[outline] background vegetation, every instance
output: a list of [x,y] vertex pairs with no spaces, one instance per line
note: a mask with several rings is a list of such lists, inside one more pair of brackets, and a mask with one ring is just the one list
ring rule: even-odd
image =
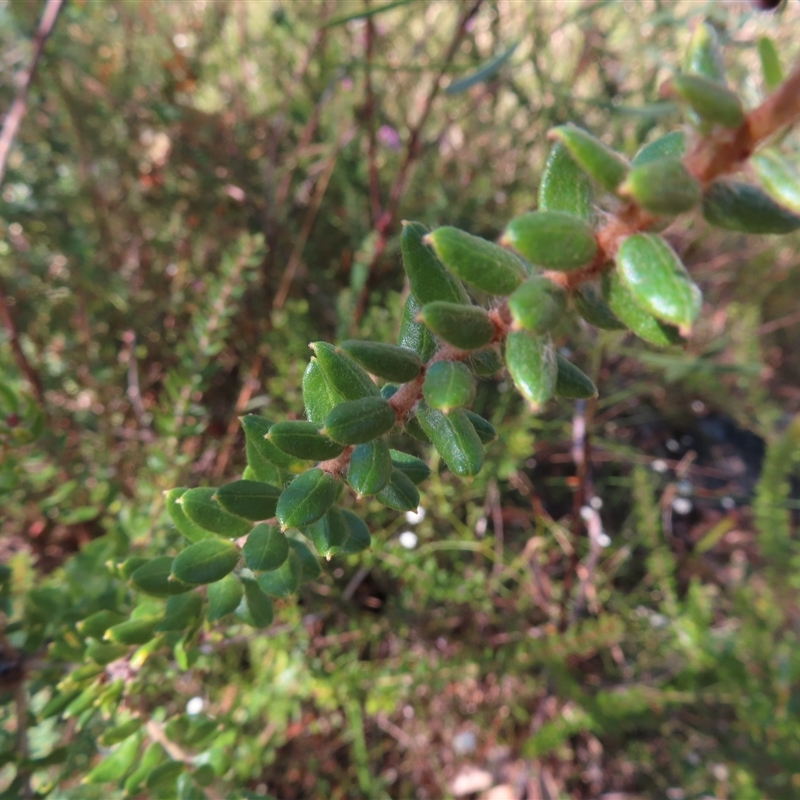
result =
[[[335,561],[263,631],[219,622],[190,637],[170,633],[103,671],[87,658],[87,617],[101,610],[145,613],[155,600],[133,593],[116,566],[131,556],[170,553],[179,539],[164,510],[163,489],[233,481],[245,465],[237,417],[248,410],[288,419],[301,414],[300,379],[311,340],[355,335],[395,341],[403,291],[397,239],[400,219],[455,225],[493,239],[510,217],[533,207],[550,126],[574,120],[628,152],[680,122],[675,107],[659,100],[658,88],[680,62],[694,25],[707,18],[720,30],[731,79],[754,104],[765,92],[757,55],[759,36],[771,36],[787,69],[797,56],[798,5],[766,17],[744,2],[396,2],[243,2],[72,2],[64,8],[40,68],[0,196],[0,290],[7,313],[0,339],[0,463],[4,703],[0,709],[0,784],[6,796],[117,797],[432,798],[481,795],[486,798],[793,798],[800,793],[800,674],[797,516],[800,421],[800,270],[794,237],[754,239],[711,231],[696,217],[670,232],[707,297],[705,313],[688,348],[659,353],[624,334],[565,326],[558,338],[600,387],[600,398],[586,405],[556,402],[534,419],[504,380],[482,381],[478,406],[500,431],[481,476],[468,483],[435,468],[419,514],[401,518],[364,503],[374,542],[369,554]],[[42,9],[39,2],[0,2],[0,106],[7,107]],[[590,551],[576,498],[591,498],[609,541]],[[583,466],[573,441],[586,424],[591,462]],[[13,653],[25,653],[27,674],[21,691]],[[796,133],[782,147],[797,153]]]

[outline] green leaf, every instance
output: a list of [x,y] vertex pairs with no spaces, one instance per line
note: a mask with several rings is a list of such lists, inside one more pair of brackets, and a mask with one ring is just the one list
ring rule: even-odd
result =
[[320,425],[334,407],[344,400],[343,396],[335,390],[316,358],[312,358],[309,363],[304,373],[302,381],[302,391],[306,417],[311,422]]
[[447,361],[438,361],[431,365],[426,374],[423,386],[423,394],[429,406],[443,411],[447,413],[455,408],[468,405],[473,401],[476,389],[475,378],[470,370],[462,363]]
[[153,769],[146,779],[146,785],[148,789],[159,790],[163,790],[167,788],[173,787],[178,777],[184,770],[186,766],[183,762],[177,761],[168,761]]
[[624,240],[618,251],[617,268],[635,302],[659,320],[677,326],[682,332],[690,330],[702,307],[702,295],[678,256],[661,236],[650,234],[636,234]]
[[255,572],[275,570],[279,568],[289,556],[289,545],[285,534],[277,527],[262,523],[255,526],[248,536],[242,549],[242,553],[246,566]]
[[724,64],[718,35],[714,27],[706,21],[698,23],[691,40],[684,65],[686,72],[696,74],[724,85],[726,81]]
[[604,272],[602,280],[603,295],[614,315],[630,330],[645,341],[661,346],[680,343],[684,341],[676,327],[663,323],[642,308],[635,300],[616,269]]
[[495,327],[486,311],[475,306],[468,306],[440,301],[425,304],[417,317],[437,335],[445,341],[463,350],[473,350],[482,348],[493,340],[495,333]]
[[494,56],[486,61],[474,72],[464,77],[449,84],[445,90],[445,93],[450,95],[460,93],[465,91],[473,86],[486,81],[493,77],[511,57],[519,45],[519,42],[515,42],[499,54]]
[[149,775],[158,765],[164,761],[166,754],[161,745],[153,741],[145,750],[144,753],[139,761],[139,765],[127,779],[124,785],[125,795],[130,796],[136,794]]
[[470,354],[464,363],[478,376],[490,377],[496,374],[499,370],[503,368],[503,362],[496,346],[487,349],[476,351]]
[[105,747],[110,747],[130,737],[140,729],[144,721],[140,716],[114,726],[105,730],[99,738],[99,744]]
[[419,441],[430,445],[430,439],[422,427],[416,415],[413,415],[406,420],[404,426],[406,433]]
[[[99,643],[93,642],[86,648],[85,655],[87,658],[101,665],[106,665],[123,657],[129,652],[129,645],[113,643]],[[77,703],[79,698],[68,706],[65,712],[65,716],[74,716],[86,709],[82,708],[79,709]],[[98,694],[102,687],[97,687]]]
[[226,615],[234,612],[238,607],[242,599],[243,591],[241,581],[233,574],[229,574],[220,580],[209,585],[207,591],[209,606],[207,617],[209,622],[214,622]]
[[199,585],[216,582],[232,571],[238,562],[240,554],[239,548],[232,542],[217,538],[212,538],[193,544],[181,552],[174,560],[172,567],[172,574],[174,578],[186,584]]
[[213,535],[211,532],[192,522],[186,514],[178,500],[188,489],[184,487],[168,490],[165,494],[167,511],[173,523],[179,532],[192,542],[195,542]]
[[347,481],[359,497],[376,494],[387,484],[391,474],[392,462],[388,446],[384,440],[376,439],[371,442],[359,445],[353,450],[348,468]]
[[471,410],[465,409],[466,416],[472,424],[482,443],[487,444],[497,439],[497,433],[494,427],[490,422]]
[[574,305],[578,313],[589,323],[601,329],[610,330],[626,329],[626,327],[614,314],[603,298],[601,289],[597,281],[586,281],[576,288],[572,297]]
[[411,381],[418,377],[423,367],[423,362],[416,352],[407,348],[378,342],[354,340],[348,340],[341,343],[340,347],[372,374],[377,375],[387,380],[403,383]]
[[83,778],[82,783],[95,784],[100,783],[117,782],[121,780],[130,772],[137,760],[142,738],[140,734],[131,735],[120,743],[118,747],[98,764]]
[[308,581],[317,579],[322,573],[321,567],[317,558],[308,546],[297,538],[289,537],[288,540],[291,550],[299,557],[301,565],[301,581]]
[[129,580],[135,570],[149,561],[146,557],[140,556],[132,556],[125,560],[122,564],[118,565],[119,574],[124,580]]
[[338,26],[357,20],[363,19],[375,16],[386,11],[395,9],[416,1],[417,0],[393,0],[380,6],[370,8],[366,8],[355,12],[351,12],[334,17],[325,23],[322,27],[327,28]]
[[516,327],[536,333],[545,333],[557,325],[565,313],[567,304],[567,291],[545,276],[534,276],[521,285],[508,299],[508,306]]
[[729,128],[737,128],[745,121],[745,113],[738,95],[723,85],[717,82],[698,75],[685,74],[676,76],[672,82],[672,88],[692,109],[702,120]]
[[263,482],[247,480],[239,480],[223,486],[216,490],[215,498],[224,509],[235,515],[251,521],[265,520],[274,517],[278,498],[281,492],[279,488]]
[[557,376],[555,388],[555,395],[573,399],[586,399],[597,396],[597,390],[590,378],[577,367],[559,354],[556,354],[557,368]]
[[269,469],[268,465],[273,465],[281,469],[290,469],[297,461],[291,456],[280,450],[266,439],[267,434],[274,423],[267,418],[256,415],[247,415],[240,417],[240,422],[245,433],[246,441],[246,453],[249,466],[257,473],[259,480],[263,480],[269,483],[274,481],[274,472]]
[[411,479],[403,472],[397,468],[393,468],[388,484],[376,495],[377,499],[388,507],[398,511],[407,511],[414,510],[419,506],[420,498],[419,493]]
[[515,255],[496,244],[453,227],[439,227],[425,237],[425,241],[432,244],[439,258],[450,271],[467,284],[492,295],[508,295],[528,276],[528,269]]
[[535,411],[549,400],[554,393],[557,375],[557,367],[554,349],[549,337],[536,335],[525,331],[514,331],[509,334],[506,341],[506,364],[516,388],[531,405]]
[[267,440],[283,451],[301,459],[319,461],[332,459],[341,454],[344,449],[342,445],[330,439],[319,431],[318,424],[314,422],[297,420],[275,423],[270,430]]
[[203,599],[199,593],[192,592],[182,595],[168,598],[165,617],[155,629],[160,632],[180,632],[196,623],[202,612],[203,606]]
[[276,513],[283,529],[291,527],[301,528],[314,522],[325,514],[335,501],[339,490],[339,482],[329,474],[318,468],[313,468],[297,476],[283,492],[278,502]]
[[676,157],[663,157],[632,168],[623,184],[619,188],[619,194],[633,199],[644,209],[654,214],[663,215],[676,215],[690,210],[700,203],[702,196],[701,184],[688,171],[681,160]]
[[463,409],[457,409],[446,415],[441,412],[421,405],[417,414],[423,428],[436,449],[452,472],[461,477],[471,477],[479,472],[483,463],[483,447],[479,436]]
[[686,137],[684,132],[679,130],[668,133],[643,146],[630,163],[632,167],[639,167],[654,161],[669,157],[682,158],[686,152]]
[[412,293],[419,304],[438,301],[469,304],[469,298],[462,283],[448,271],[437,257],[433,249],[422,240],[428,234],[428,230],[420,223],[404,221],[401,237],[401,246],[404,268],[409,280]]
[[190,590],[192,586],[174,578],[172,572],[173,558],[169,556],[163,556],[152,559],[136,569],[131,576],[132,583],[141,591],[156,596],[168,596],[182,593]]
[[591,224],[595,222],[594,194],[589,176],[578,166],[563,143],[557,142],[552,148],[545,166],[538,193],[538,202],[540,210],[566,212]]
[[778,151],[773,149],[763,150],[751,157],[750,162],[753,166],[766,192],[781,205],[795,212],[800,213],[800,171],[797,166]]
[[154,632],[160,620],[154,617],[146,617],[142,618],[132,619],[113,626],[106,632],[104,638],[116,644],[129,645],[139,645],[144,644],[151,640],[154,636]]
[[430,469],[426,463],[420,459],[412,455],[392,449],[390,452],[392,466],[404,472],[416,486],[429,478],[430,474]]
[[[101,639],[106,631],[113,626],[126,620],[125,616],[113,610],[101,610],[89,616],[83,620],[77,623],[77,629],[83,636]],[[146,558],[141,563],[146,563]]]
[[566,212],[556,211],[540,211],[525,214],[515,218],[508,225],[501,240],[503,244],[512,247],[532,263],[547,269],[567,271],[584,267],[591,263],[597,252],[598,247],[593,228],[584,220]]
[[242,581],[248,612],[253,625],[258,628],[265,628],[272,624],[274,614],[272,602],[268,595],[264,592],[256,580],[249,578],[243,578]]
[[339,547],[338,554],[343,555],[355,554],[371,548],[371,537],[368,529],[365,523],[356,514],[344,509],[343,513],[348,529],[348,537],[344,544]]
[[320,556],[329,560],[333,555],[337,554],[346,541],[349,535],[349,531],[343,511],[334,505],[323,517],[302,530],[311,540]]
[[341,404],[333,409],[325,421],[322,433],[338,443],[346,445],[367,443],[383,435],[393,428],[397,420],[396,412],[387,400],[380,397],[367,397]]
[[325,342],[314,342],[309,345],[316,355],[317,361],[325,376],[334,390],[340,394],[344,400],[354,400],[369,396],[379,396],[379,389],[360,365],[344,352]]
[[774,91],[784,80],[784,75],[778,51],[776,46],[772,39],[767,36],[761,36],[758,42],[758,50],[765,86],[768,92]]
[[553,129],[549,134],[549,138],[559,141],[565,146],[576,163],[592,178],[607,190],[613,192],[625,178],[629,167],[627,160],[622,156],[614,151],[590,133],[570,123]]
[[703,198],[702,212],[706,220],[711,224],[724,229],[759,234],[785,234],[800,228],[800,216],[778,204],[762,190],[754,186],[731,180],[716,180],[708,187]]
[[188,490],[177,500],[190,520],[206,530],[230,538],[237,538],[245,534],[250,528],[249,522],[225,510],[215,499],[216,489],[212,488],[197,488]]
[[263,591],[268,595],[276,597],[285,597],[296,591],[300,584],[302,573],[302,563],[300,558],[294,550],[290,550],[288,556],[281,566],[277,569],[259,574],[257,578],[258,584]]
[[437,350],[436,340],[429,329],[417,319],[422,307],[413,294],[409,294],[404,305],[399,336],[398,344],[417,353],[422,361],[426,363],[430,360]]

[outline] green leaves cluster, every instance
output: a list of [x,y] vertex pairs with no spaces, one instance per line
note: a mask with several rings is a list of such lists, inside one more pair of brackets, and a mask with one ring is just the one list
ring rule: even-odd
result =
[[[685,105],[695,132],[674,131],[647,144],[630,160],[587,131],[570,123],[549,132],[554,143],[541,180],[538,209],[510,220],[498,244],[448,225],[429,231],[418,222],[404,222],[400,243],[409,289],[397,344],[351,339],[340,343],[315,342],[301,383],[306,419],[276,422],[252,414],[241,418],[248,464],[242,479],[217,488],[174,489],[166,497],[172,522],[191,544],[176,557],[160,557],[131,568],[130,580],[143,591],[176,603],[163,620],[117,625],[111,641],[121,645],[144,639],[191,616],[176,604],[195,587],[204,585],[212,619],[234,613],[258,626],[272,622],[272,598],[287,596],[320,573],[317,559],[356,553],[371,546],[367,526],[347,506],[368,496],[397,511],[415,510],[420,500],[418,486],[430,473],[418,457],[394,447],[404,434],[433,446],[452,473],[469,479],[483,467],[484,446],[496,437],[490,423],[470,410],[479,378],[506,369],[521,395],[536,410],[557,395],[572,399],[593,397],[597,391],[590,378],[555,349],[554,332],[572,314],[601,329],[628,330],[655,346],[683,343],[701,312],[702,296],[676,251],[662,234],[650,232],[660,220],[698,208],[708,222],[721,228],[758,233],[786,233],[800,226],[800,180],[771,148],[753,161],[764,188],[726,179],[701,179],[690,169],[688,142],[741,126],[747,120],[743,102],[727,85],[715,30],[704,24],[695,31],[683,72],[671,81],[668,91]],[[769,82],[781,71],[776,54],[766,46],[760,48]]]

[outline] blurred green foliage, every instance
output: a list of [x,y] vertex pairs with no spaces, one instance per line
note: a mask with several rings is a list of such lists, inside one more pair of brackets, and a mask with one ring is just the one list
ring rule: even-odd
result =
[[[450,797],[465,766],[485,768],[491,782],[553,797],[629,796],[791,798],[800,793],[800,667],[797,610],[798,320],[797,239],[758,240],[715,232],[693,219],[674,231],[711,307],[686,352],[656,353],[617,332],[557,331],[601,390],[590,410],[595,496],[611,543],[594,554],[574,531],[571,407],[563,403],[532,419],[506,381],[480,381],[476,406],[499,430],[482,471],[471,483],[455,479],[434,460],[421,514],[399,518],[368,499],[359,508],[374,532],[371,552],[336,561],[262,632],[238,624],[168,629],[120,662],[103,633],[118,622],[161,616],[169,601],[135,594],[126,579],[140,557],[175,553],[180,537],[165,513],[163,489],[234,481],[245,464],[237,417],[252,410],[280,418],[299,414],[307,342],[322,338],[396,340],[403,292],[397,235],[401,218],[456,225],[493,239],[510,217],[535,207],[547,128],[574,120],[629,154],[676,122],[675,107],[657,97],[700,19],[711,19],[727,49],[729,74],[752,104],[765,94],[758,61],[759,35],[772,36],[786,68],[796,54],[797,7],[766,18],[748,6],[700,2],[483,3],[446,59],[465,5],[440,1],[381,5],[376,2],[75,2],[66,6],[46,50],[0,196],[0,286],[25,358],[41,381],[44,403],[37,402],[6,329],[0,342],[0,462],[4,704],[0,712],[0,789],[5,797],[144,797]],[[42,4],[2,2],[0,6],[0,104],[6,108],[14,92],[13,73],[27,58]],[[750,451],[711,431],[713,424],[765,439],[764,469],[756,486]],[[6,656],[16,651],[28,660],[24,713]],[[440,72],[444,87],[418,131],[427,97]],[[30,751],[17,747],[21,717]],[[381,218],[398,191],[395,218]]]

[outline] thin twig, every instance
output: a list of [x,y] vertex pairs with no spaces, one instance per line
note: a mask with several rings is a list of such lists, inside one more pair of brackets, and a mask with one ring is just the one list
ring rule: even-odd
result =
[[[389,192],[387,203],[375,227],[378,233],[378,239],[367,269],[367,276],[372,275],[386,248],[392,230],[395,225],[399,205],[422,149],[422,134],[434,103],[441,89],[441,83],[464,38],[468,22],[475,16],[484,0],[474,0],[460,16],[453,37],[441,63],[441,67],[435,78],[424,102],[421,114],[409,133],[405,149],[404,157]],[[366,280],[354,310],[354,321],[359,322],[369,293],[369,281]]]
[[52,31],[57,18],[63,4],[63,0],[47,0],[38,28],[33,40],[33,51],[28,67],[17,76],[18,88],[13,102],[6,116],[0,136],[0,184],[3,179],[7,161],[12,146],[27,110],[27,97],[33,80],[35,76],[44,46]]

